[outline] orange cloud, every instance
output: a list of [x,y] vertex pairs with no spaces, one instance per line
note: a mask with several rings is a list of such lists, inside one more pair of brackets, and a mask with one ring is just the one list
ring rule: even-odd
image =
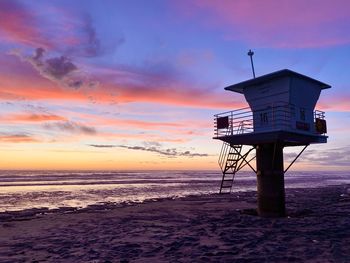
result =
[[28,113],[23,113],[19,114],[12,114],[5,116],[0,116],[0,121],[13,122],[34,122],[53,121],[64,121],[68,120],[64,117],[52,114],[46,114]]
[[38,140],[28,135],[20,134],[15,134],[13,135],[0,135],[0,141],[6,143],[25,143],[38,142]]

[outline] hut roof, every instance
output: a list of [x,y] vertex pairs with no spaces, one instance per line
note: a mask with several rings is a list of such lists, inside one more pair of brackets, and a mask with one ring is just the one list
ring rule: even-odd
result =
[[285,69],[277,71],[252,79],[248,80],[235,84],[225,87],[225,90],[227,90],[240,93],[244,93],[243,90],[248,87],[251,86],[258,85],[267,81],[283,77],[295,77],[307,80],[315,83],[319,85],[321,89],[324,89],[331,88],[331,86],[327,84],[302,74],[292,71],[288,69]]

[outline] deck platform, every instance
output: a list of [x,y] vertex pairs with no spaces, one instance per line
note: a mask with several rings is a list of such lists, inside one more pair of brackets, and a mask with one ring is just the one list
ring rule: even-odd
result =
[[253,132],[249,133],[228,135],[213,137],[213,139],[221,140],[228,143],[232,145],[248,145],[255,146],[261,144],[266,144],[278,142],[284,144],[284,146],[299,146],[311,144],[322,143],[326,143],[328,136],[322,135],[315,135],[292,132],[280,130],[281,131],[261,132]]

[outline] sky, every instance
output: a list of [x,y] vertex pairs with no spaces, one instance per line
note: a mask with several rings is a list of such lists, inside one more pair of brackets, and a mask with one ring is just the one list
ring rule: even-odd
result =
[[[322,92],[317,108],[326,112],[329,139],[327,144],[311,145],[294,168],[301,170],[350,170],[350,145],[349,141],[350,121],[350,14],[350,2],[345,0],[324,1],[320,0],[267,1],[249,0],[198,0],[102,1],[40,0],[32,1],[0,0],[0,169],[99,169],[103,170],[182,169],[202,169],[219,170],[217,163],[221,142],[214,139],[213,114],[246,107],[244,96],[227,91],[223,87],[252,78],[252,74],[247,50],[251,49],[255,52],[254,63],[257,76],[287,68],[329,84],[333,87]],[[301,149],[285,149],[287,162]]]

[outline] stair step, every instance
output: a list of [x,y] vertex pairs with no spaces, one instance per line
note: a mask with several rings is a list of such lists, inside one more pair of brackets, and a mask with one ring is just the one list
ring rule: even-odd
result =
[[233,182],[233,180],[231,179],[226,179],[225,181],[225,179],[221,181],[226,184],[228,183],[228,182],[232,184]]
[[236,173],[233,171],[229,172],[227,171],[232,170],[236,167],[232,166],[227,166],[226,169],[225,173],[234,174]]
[[228,180],[227,178],[226,180],[222,180],[222,183],[223,185],[226,184],[224,185],[231,184],[233,183],[233,180],[231,179]]

